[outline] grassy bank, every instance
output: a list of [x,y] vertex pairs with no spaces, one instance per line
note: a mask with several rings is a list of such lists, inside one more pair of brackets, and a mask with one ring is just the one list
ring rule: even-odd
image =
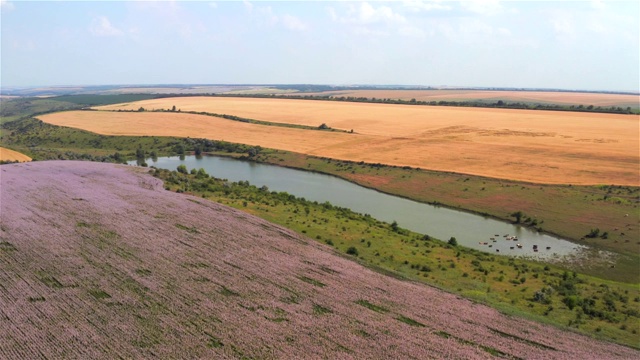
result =
[[579,271],[621,281],[640,282],[639,264],[640,260],[639,202],[640,187],[601,185],[597,186],[549,185],[527,183],[452,173],[437,172],[412,168],[340,161],[275,150],[263,150],[254,160],[266,163],[334,175],[363,186],[422,202],[445,206],[493,217],[504,221],[517,222],[519,213],[520,223],[542,232],[546,232],[600,249],[611,251],[620,255],[615,266],[602,266],[591,263],[573,264]]
[[209,177],[203,170],[187,172],[183,167],[180,171],[155,170],[154,174],[163,180],[167,190],[189,193],[243,210],[294,230],[309,237],[328,244],[366,265],[393,275],[429,284],[492,306],[510,314],[521,316],[590,334],[597,337],[637,347],[640,328],[640,291],[636,285],[608,281],[564,270],[552,265],[494,255],[460,247],[430,237],[426,234],[418,234],[352,211],[325,203],[310,202],[285,193],[270,192],[266,187],[258,188],[246,182],[233,183]]

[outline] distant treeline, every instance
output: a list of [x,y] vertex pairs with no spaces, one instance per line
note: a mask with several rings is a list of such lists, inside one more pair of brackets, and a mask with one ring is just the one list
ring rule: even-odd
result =
[[[38,98],[21,98],[4,101],[0,115],[8,117],[20,113],[25,113],[29,116],[35,116],[54,111],[68,110],[83,107],[123,103],[162,98],[202,96],[229,97],[293,99],[329,101],[337,101],[410,105],[468,107],[562,111],[626,114],[640,114],[640,108],[613,106],[606,107],[582,104],[578,105],[566,105],[520,102],[471,100],[463,101],[423,101],[415,99],[406,100],[390,98],[375,98],[346,96],[324,95],[282,94],[179,94],[129,94],[107,95],[67,95],[52,97],[44,99]],[[348,87],[340,88],[326,86],[319,86],[313,91],[344,90],[363,90],[363,87],[353,88]],[[42,109],[31,104],[52,101],[60,102],[60,106],[53,110],[50,106],[46,106]],[[312,91],[311,89],[300,86],[298,91]],[[231,115],[221,114],[205,114],[216,116],[231,117]],[[242,121],[252,119],[231,119]],[[612,94],[629,94],[627,93],[608,93]]]
[[[414,99],[407,100],[390,98],[375,98],[346,96],[324,95],[264,94],[221,94],[212,93],[208,94],[164,94],[155,96],[155,98],[188,97],[200,96],[225,97],[264,98],[295,99],[310,100],[373,103],[431,106],[441,106],[466,107],[517,109],[559,111],[586,112],[624,114],[640,114],[640,108],[634,109],[628,106],[625,108],[618,106],[605,107],[590,105],[570,105],[550,104],[519,102],[510,102],[501,100],[495,101],[483,101],[479,100],[459,101],[422,101]],[[357,90],[363,90],[363,88],[357,88]],[[618,94],[629,94],[627,93],[615,93]]]
[[88,105],[93,106],[114,104],[139,101],[152,99],[160,97],[158,95],[150,94],[125,94],[103,95],[83,94],[85,95],[64,95],[51,98],[58,101],[63,101],[80,105]]
[[555,89],[545,88],[521,88],[499,87],[449,87],[445,88],[430,86],[402,85],[352,85],[352,86],[308,84],[245,84],[245,86],[260,86],[266,88],[272,88],[280,90],[296,90],[300,92],[314,92],[337,91],[372,90],[427,90],[450,91],[495,91],[540,92],[577,93],[615,94],[620,95],[639,95],[638,93],[627,91],[580,90]]
[[491,108],[517,109],[540,110],[565,111],[592,112],[601,113],[634,114],[640,113],[638,109],[635,110],[630,107],[623,108],[618,106],[605,107],[590,105],[573,105],[543,104],[537,103],[533,104],[521,102],[509,102],[501,100],[493,102],[488,102],[475,100],[467,101],[422,101],[414,99],[408,100],[385,98],[375,98],[344,96],[322,95],[258,95],[218,94],[214,96],[226,97],[276,98],[312,100],[375,103],[393,104],[410,105],[468,107]]

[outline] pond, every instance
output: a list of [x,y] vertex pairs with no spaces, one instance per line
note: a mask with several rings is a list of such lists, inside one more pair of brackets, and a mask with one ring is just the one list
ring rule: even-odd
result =
[[174,171],[179,165],[185,165],[188,170],[202,168],[212,176],[233,181],[248,181],[257,187],[266,186],[272,191],[280,191],[321,203],[327,201],[336,206],[344,207],[389,223],[396,221],[400,227],[431,236],[445,241],[455,236],[458,244],[486,252],[510,256],[525,257],[547,261],[561,258],[567,255],[578,255],[588,248],[569,241],[545,234],[539,233],[528,228],[470,213],[422,203],[382,193],[333,176],[311,172],[215,156],[185,156],[182,160],[178,157],[167,157],[147,160],[147,165]]

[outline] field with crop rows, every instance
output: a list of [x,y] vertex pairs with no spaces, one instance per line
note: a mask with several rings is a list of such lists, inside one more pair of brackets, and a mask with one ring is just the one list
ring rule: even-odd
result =
[[99,163],[50,161],[2,166],[0,237],[0,319],[0,358],[179,358],[288,358],[304,354],[305,358],[486,358],[492,355],[511,358],[638,358],[638,351],[516,318],[429,287],[381,275],[335,254],[331,249],[268,222],[206,200],[165,191],[160,181],[134,168]]
[[99,107],[104,110],[168,109],[174,106],[184,111],[205,111],[273,122],[317,126],[323,123],[337,129],[354,130],[355,134],[333,133],[232,122],[170,112],[146,114],[142,113],[69,112],[45,115],[38,118],[56,125],[77,127],[102,134],[163,135],[202,137],[286,150],[335,159],[418,167],[426,169],[542,183],[599,184],[638,185],[639,141],[640,116],[568,112],[496,109],[460,108],[278,99],[185,97],[159,99]]
[[507,102],[517,102],[533,104],[539,103],[544,104],[575,105],[608,107],[612,106],[625,108],[630,107],[636,109],[640,106],[640,95],[604,93],[561,92],[555,91],[507,91],[485,90],[390,90],[378,89],[380,90],[345,90],[295,94],[293,95],[308,95],[342,97],[389,99],[409,100],[414,99],[418,101],[473,101],[496,102],[501,100]]

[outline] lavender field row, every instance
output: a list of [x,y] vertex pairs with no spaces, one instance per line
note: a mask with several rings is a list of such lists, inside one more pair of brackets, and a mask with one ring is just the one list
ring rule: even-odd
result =
[[397,279],[370,270],[336,253],[333,249],[248,214],[195,197],[164,191],[161,182],[140,169],[99,163],[51,161],[0,166],[0,344],[0,358],[235,358],[416,358],[530,358],[543,359],[638,358],[638,351],[499,313],[493,309],[424,285]]

